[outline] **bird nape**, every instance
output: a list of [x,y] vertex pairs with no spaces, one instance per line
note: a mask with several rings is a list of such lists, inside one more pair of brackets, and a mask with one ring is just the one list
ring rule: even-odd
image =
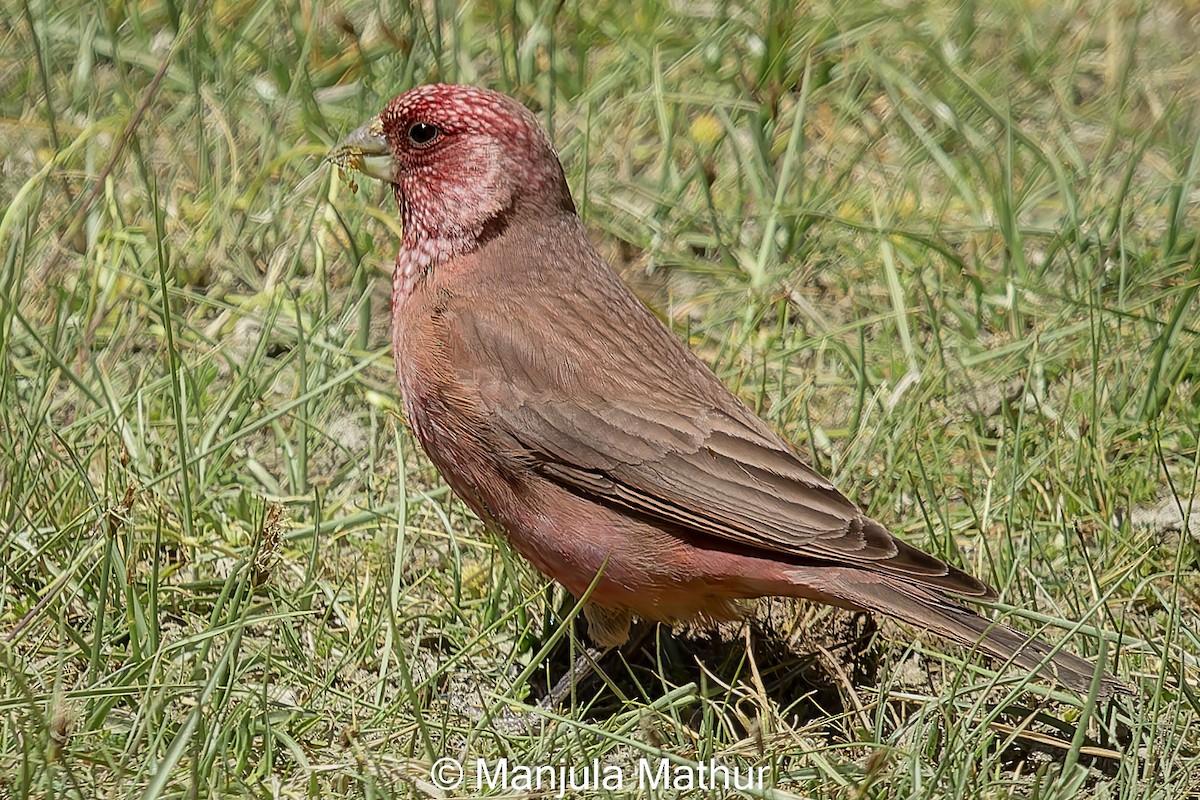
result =
[[[399,96],[331,153],[330,160],[391,184],[401,215],[403,239],[393,275],[392,330],[396,373],[409,423],[425,452],[460,498],[538,569],[578,596],[591,589],[586,613],[591,639],[606,648],[626,641],[632,616],[663,622],[728,620],[739,615],[740,600],[779,594],[886,614],[1084,693],[1098,671],[1092,663],[971,611],[960,600],[991,601],[997,594],[980,580],[901,541],[863,513],[728,389],[625,285],[592,245],[577,214],[555,149],[531,111],[505,95],[471,86],[423,85]],[[1100,675],[1099,692],[1125,691],[1123,682]]]

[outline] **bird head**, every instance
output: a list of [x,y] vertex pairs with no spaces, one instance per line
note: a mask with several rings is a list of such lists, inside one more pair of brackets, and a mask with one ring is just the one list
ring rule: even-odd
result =
[[349,135],[330,155],[330,159],[391,184],[400,209],[406,250],[448,250],[448,255],[472,249],[487,229],[518,209],[538,213],[574,209],[558,158],[544,130],[530,111],[507,96],[486,89],[448,84],[432,84],[415,88],[391,100],[380,114]]

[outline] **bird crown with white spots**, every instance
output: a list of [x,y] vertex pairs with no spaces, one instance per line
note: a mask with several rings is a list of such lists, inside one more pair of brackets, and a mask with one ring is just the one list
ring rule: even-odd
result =
[[433,84],[417,87],[391,100],[380,115],[383,132],[396,160],[396,194],[403,218],[406,247],[429,251],[428,240],[445,242],[446,246],[433,248],[457,253],[469,248],[487,223],[517,206],[574,211],[555,148],[532,112],[510,97],[487,89],[449,84]]

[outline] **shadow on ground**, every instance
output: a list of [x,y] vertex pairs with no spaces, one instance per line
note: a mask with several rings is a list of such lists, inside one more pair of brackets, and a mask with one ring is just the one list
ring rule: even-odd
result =
[[[848,613],[834,617],[834,626],[815,648],[812,642],[785,637],[762,619],[710,629],[684,629],[674,632],[668,626],[644,623],[634,629],[630,643],[603,656],[599,663],[603,676],[587,670],[576,687],[577,711],[581,719],[598,722],[621,712],[629,700],[650,704],[679,687],[694,683],[698,692],[733,699],[759,693],[799,725],[828,720],[843,720],[850,707],[848,687],[873,684],[878,677],[879,661],[875,643],[876,625],[872,615]],[[540,702],[549,692],[547,677],[557,679],[571,670],[572,652],[565,636],[560,646],[552,652],[531,700]],[[576,641],[588,641],[580,630]],[[751,731],[729,731],[744,736]]]
[[[697,693],[732,701],[760,693],[793,724],[831,744],[851,744],[861,740],[860,721],[874,720],[875,711],[860,712],[858,690],[876,686],[883,677],[879,631],[872,614],[833,611],[819,637],[786,637],[763,618],[710,630],[690,629],[675,632],[663,625],[643,624],[624,648],[605,654],[598,663],[604,677],[589,669],[577,684],[574,701],[569,696],[557,710],[582,721],[600,723],[628,709],[630,700],[651,705],[678,688],[694,683]],[[999,761],[1010,769],[1032,769],[1066,761],[1074,726],[1058,717],[1059,708],[1031,696],[1031,706],[1008,704],[996,714],[996,746],[1003,746]],[[1078,762],[1110,777],[1118,772],[1121,744],[1086,739]],[[539,673],[530,702],[542,701],[549,692],[547,676],[557,680],[571,669],[572,651],[566,636]],[[735,739],[755,736],[752,704],[746,704],[747,716],[725,715],[726,734]],[[688,702],[682,721],[697,730],[701,727],[704,703]],[[918,703],[889,699],[892,714],[903,721],[918,709]],[[1028,732],[1014,736],[1000,735],[999,726],[1020,727]],[[936,696],[940,676],[930,671],[928,693]],[[576,641],[587,641],[580,626]]]

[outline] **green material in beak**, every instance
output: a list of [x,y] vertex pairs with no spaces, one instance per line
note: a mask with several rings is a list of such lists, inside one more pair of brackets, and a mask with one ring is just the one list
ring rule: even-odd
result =
[[398,183],[394,154],[383,133],[382,120],[377,115],[367,123],[352,132],[326,156],[326,160],[336,165],[339,169],[355,171],[391,184]]

